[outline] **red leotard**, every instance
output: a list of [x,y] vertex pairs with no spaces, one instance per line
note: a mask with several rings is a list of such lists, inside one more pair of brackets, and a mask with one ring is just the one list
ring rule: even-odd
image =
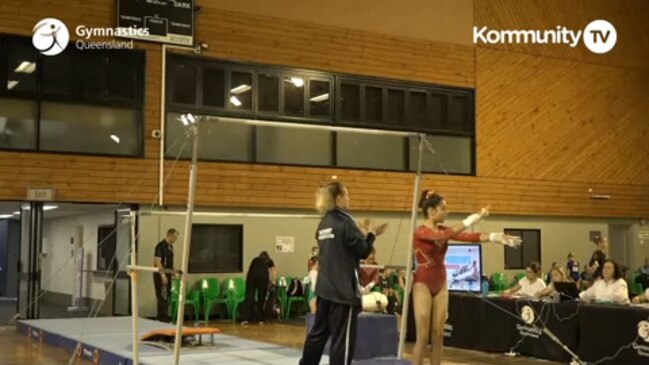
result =
[[424,225],[418,227],[415,233],[414,242],[415,258],[417,262],[417,269],[414,275],[414,282],[420,282],[427,285],[433,297],[441,290],[446,280],[446,271],[444,263],[445,255],[448,248],[448,242],[450,239],[458,241],[471,242],[480,242],[481,233],[461,233],[453,235],[453,229],[443,226],[438,226],[438,230],[434,230]]

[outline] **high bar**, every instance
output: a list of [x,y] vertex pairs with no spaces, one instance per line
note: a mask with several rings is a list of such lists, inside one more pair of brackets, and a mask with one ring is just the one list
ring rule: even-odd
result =
[[[322,216],[311,214],[293,214],[271,213],[239,213],[217,212],[193,212],[193,216],[220,217],[228,217],[251,218],[289,218],[312,219],[322,219]],[[172,216],[186,216],[187,213],[182,211],[152,211],[146,212],[142,211],[137,213],[142,216],[154,215],[163,216],[169,215]]]
[[248,119],[224,117],[218,117],[206,116],[205,118],[209,121],[213,121],[236,124],[254,125],[258,126],[277,127],[304,129],[321,130],[347,132],[363,134],[380,135],[403,137],[419,137],[423,135],[422,133],[393,131],[374,129],[357,128],[351,127],[334,126],[311,124],[290,123]]
[[137,271],[145,271],[161,273],[174,274],[182,274],[182,271],[178,270],[170,269],[163,269],[155,267],[148,266],[134,265],[127,265],[127,269]]

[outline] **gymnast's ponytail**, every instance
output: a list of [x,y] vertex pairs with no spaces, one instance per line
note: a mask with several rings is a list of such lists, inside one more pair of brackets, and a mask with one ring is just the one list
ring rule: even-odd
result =
[[316,190],[315,199],[315,207],[319,214],[324,215],[328,212],[332,210],[336,207],[335,202],[337,197],[344,194],[345,187],[341,182],[335,181],[329,183],[322,186]]

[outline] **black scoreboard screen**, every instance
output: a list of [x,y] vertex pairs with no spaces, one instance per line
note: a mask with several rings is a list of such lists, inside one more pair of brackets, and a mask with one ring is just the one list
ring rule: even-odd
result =
[[188,46],[194,46],[194,0],[117,0],[117,28],[123,29],[134,28],[142,30],[148,30],[148,36],[144,31],[134,32],[119,32],[123,34],[129,34],[123,37]]

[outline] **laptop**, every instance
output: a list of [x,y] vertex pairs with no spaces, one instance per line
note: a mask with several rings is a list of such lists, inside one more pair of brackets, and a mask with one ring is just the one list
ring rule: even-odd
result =
[[578,300],[580,291],[579,290],[574,282],[559,282],[557,283],[553,283],[555,289],[560,295],[560,300],[561,302],[574,300]]

